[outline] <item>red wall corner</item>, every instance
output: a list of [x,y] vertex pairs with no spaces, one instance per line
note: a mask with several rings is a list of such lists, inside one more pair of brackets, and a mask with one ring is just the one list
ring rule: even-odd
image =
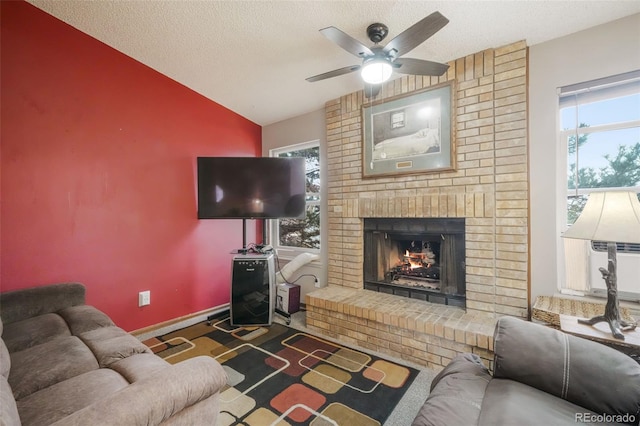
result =
[[[261,129],[258,125],[209,100],[77,30],[23,1],[10,1],[1,3],[1,135],[0,287],[5,291],[65,281],[78,281],[87,285],[87,302],[106,312],[118,325],[129,331],[228,303],[232,250],[242,246],[242,220],[198,221],[196,215],[196,156],[259,156],[261,152]],[[151,305],[138,308],[138,291],[151,290]]]

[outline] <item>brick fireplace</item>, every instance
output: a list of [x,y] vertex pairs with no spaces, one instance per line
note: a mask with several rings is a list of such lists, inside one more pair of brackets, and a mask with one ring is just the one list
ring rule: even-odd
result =
[[[370,102],[360,90],[329,102],[325,106],[327,137],[328,175],[328,286],[307,296],[307,322],[310,327],[328,335],[384,352],[401,353],[403,357],[427,364],[442,365],[457,352],[472,349],[479,352],[491,350],[485,341],[492,333],[492,325],[498,315],[528,316],[528,226],[527,77],[527,48],[525,42],[517,42],[500,48],[490,49],[450,62],[449,71],[441,77],[408,76],[386,83],[377,99],[387,99],[455,80],[455,118],[454,141],[456,164],[454,171],[362,178],[362,105]],[[464,306],[435,306],[428,302],[365,290],[365,222],[371,218],[460,219],[464,224]],[[406,340],[394,347],[392,335],[404,336]]]

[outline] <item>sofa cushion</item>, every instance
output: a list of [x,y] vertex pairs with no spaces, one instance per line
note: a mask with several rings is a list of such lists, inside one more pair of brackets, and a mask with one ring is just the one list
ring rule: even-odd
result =
[[596,414],[591,411],[567,401],[540,390],[512,380],[504,379],[493,379],[487,387],[478,424],[483,426],[504,425],[516,424],[520,426],[529,425],[533,426],[546,425],[571,425],[582,422],[578,421],[586,414]]
[[131,383],[152,376],[160,371],[170,365],[169,363],[158,356],[154,354],[143,353],[145,354],[136,354],[113,363],[109,367],[123,376]]
[[609,347],[555,330],[550,328],[511,317],[499,318],[494,336],[494,377],[511,379],[533,387],[601,414],[632,414],[640,416],[640,365],[628,356]]
[[183,419],[194,421],[183,423],[179,421],[170,423],[176,425],[216,425],[217,393],[226,383],[226,375],[221,365],[209,356],[198,356],[167,367],[159,373],[136,382],[102,400],[72,414],[66,418],[53,424],[57,426],[118,425],[157,425],[162,424],[176,414],[197,404],[212,404],[208,407],[202,407],[198,413],[192,413]]
[[0,376],[0,425],[5,426],[20,426],[21,422],[15,400],[13,396],[12,389],[4,376]]
[[492,377],[477,355],[466,353],[457,356],[433,379],[431,386],[431,393],[419,411],[412,424],[413,426],[438,425],[473,425],[477,424],[486,387]]
[[70,336],[71,334],[64,319],[55,313],[49,313],[19,321],[6,325],[3,337],[8,349],[11,353],[23,350],[49,341],[64,336]]
[[115,371],[101,368],[71,378],[34,393],[18,401],[17,406],[23,423],[34,426],[43,425],[48,425],[90,405],[95,402],[102,400],[121,389],[129,385],[128,381]]
[[91,351],[77,336],[60,337],[60,338],[11,354],[11,361],[12,365],[8,380],[13,390],[16,401],[37,391],[75,376],[99,368],[95,357]]
[[161,424],[164,426],[204,425],[213,424],[213,419],[217,418],[220,411],[220,397],[219,393],[215,393],[206,399],[177,412]]
[[152,352],[149,348],[133,336],[118,327],[103,327],[80,334],[79,336],[95,355],[100,367],[109,367],[112,363],[136,354],[147,353],[151,354]]
[[58,314],[63,317],[67,324],[73,335],[78,335],[98,328],[115,326],[112,320],[104,313],[92,306],[88,305],[79,305],[59,310]]
[[67,307],[77,305],[83,305],[85,302],[85,286],[79,283],[61,283],[0,293],[0,304],[2,307],[0,314],[5,326],[11,323],[44,314],[56,312]]

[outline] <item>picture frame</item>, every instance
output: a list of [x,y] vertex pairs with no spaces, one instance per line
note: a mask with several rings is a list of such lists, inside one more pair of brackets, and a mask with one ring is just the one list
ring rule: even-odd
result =
[[455,81],[450,81],[415,92],[373,102],[362,106],[362,138],[363,142],[362,165],[363,179],[382,176],[439,172],[455,170]]

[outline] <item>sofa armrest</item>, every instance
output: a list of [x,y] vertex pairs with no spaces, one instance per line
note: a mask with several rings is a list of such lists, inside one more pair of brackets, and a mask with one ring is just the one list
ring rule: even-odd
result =
[[[210,404],[216,404],[217,400],[210,398],[218,393],[226,385],[227,377],[221,365],[211,357],[199,356],[181,362],[158,371],[152,376],[133,383],[112,395],[70,415],[54,423],[55,426],[71,426],[102,425],[107,426],[136,425],[158,425],[185,410],[209,398]],[[199,424],[215,424],[215,419],[204,419]]]
[[411,426],[462,425],[477,425],[486,388],[491,378],[490,374],[477,355],[469,353],[465,353],[456,356],[432,381],[430,394],[413,421]]
[[514,380],[561,398],[597,413],[608,414],[625,414],[640,415],[640,365],[628,356],[607,346],[571,335],[537,324],[511,317],[502,317],[497,322],[494,337],[494,377]]
[[0,294],[1,318],[3,323],[8,324],[41,315],[54,312],[73,306],[85,304],[85,286],[80,283],[60,283],[6,292]]

